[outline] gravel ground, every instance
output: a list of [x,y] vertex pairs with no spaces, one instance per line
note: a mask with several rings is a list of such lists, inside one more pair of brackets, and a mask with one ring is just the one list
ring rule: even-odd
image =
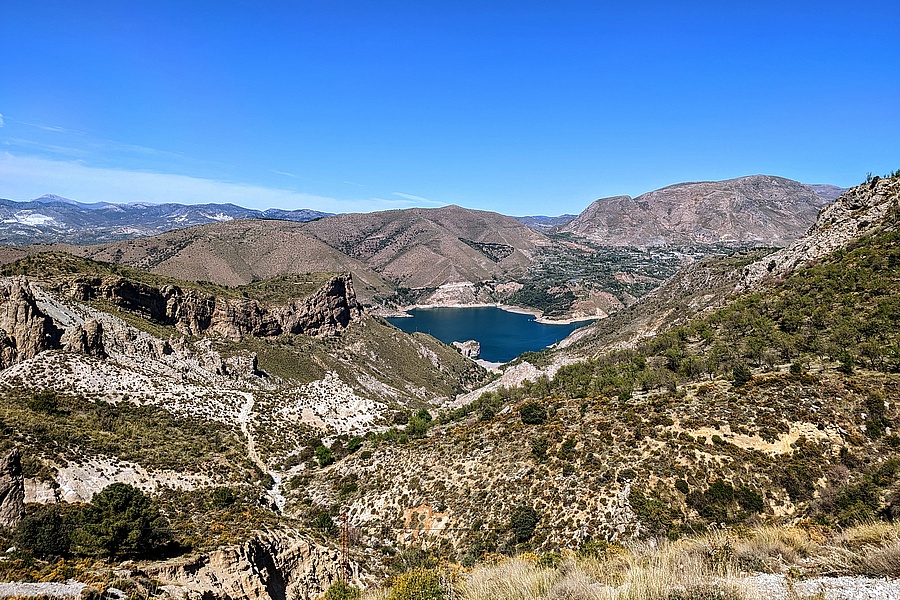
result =
[[840,577],[824,577],[790,581],[783,575],[773,574],[761,574],[739,579],[740,587],[746,591],[748,596],[764,600],[787,600],[812,598],[823,592],[825,600],[900,600],[900,581],[872,578],[844,576]]
[[85,584],[73,580],[66,583],[0,583],[0,597],[36,597],[38,596],[52,598],[68,599],[72,598],[79,599]]

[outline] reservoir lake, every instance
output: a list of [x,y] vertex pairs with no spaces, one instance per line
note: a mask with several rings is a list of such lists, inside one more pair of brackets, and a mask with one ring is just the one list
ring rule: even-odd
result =
[[525,351],[538,351],[563,339],[578,327],[588,325],[589,321],[566,324],[545,324],[537,322],[533,315],[508,312],[495,307],[440,307],[408,310],[411,317],[391,317],[386,320],[403,331],[427,333],[448,344],[454,341],[476,340],[482,345],[480,358],[492,362],[508,362]]

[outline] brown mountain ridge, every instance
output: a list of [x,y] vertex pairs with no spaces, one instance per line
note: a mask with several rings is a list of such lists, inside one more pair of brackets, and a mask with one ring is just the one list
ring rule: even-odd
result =
[[717,182],[680,183],[634,197],[622,196],[598,199],[560,231],[582,236],[601,244],[615,246],[652,246],[733,243],[774,246],[785,246],[801,236],[815,220],[818,213],[829,202],[830,188],[821,195],[809,186],[785,178],[763,175],[755,175]]

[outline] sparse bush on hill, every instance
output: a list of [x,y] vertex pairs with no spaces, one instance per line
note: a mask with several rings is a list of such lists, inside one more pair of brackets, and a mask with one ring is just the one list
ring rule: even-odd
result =
[[514,509],[510,519],[510,528],[517,543],[522,543],[526,542],[532,538],[540,518],[540,517],[535,509],[526,505],[520,505]]
[[519,410],[521,419],[524,424],[534,425],[541,424],[547,419],[547,411],[543,404],[534,401],[524,404]]

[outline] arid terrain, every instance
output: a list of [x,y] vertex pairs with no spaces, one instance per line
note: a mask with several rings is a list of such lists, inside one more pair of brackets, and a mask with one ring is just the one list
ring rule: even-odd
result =
[[[0,514],[5,552],[0,569],[0,593],[6,596],[248,598],[399,598],[893,598],[900,592],[899,378],[900,173],[853,187],[831,203],[794,181],[757,177],[672,188],[695,198],[703,218],[724,214],[737,229],[686,239],[688,215],[674,217],[660,191],[628,202],[646,202],[653,226],[625,243],[601,234],[616,218],[595,203],[596,225],[587,234],[585,213],[558,232],[539,233],[510,218],[456,207],[327,217],[306,223],[238,219],[96,246],[54,245],[4,249],[0,283],[0,429]],[[473,287],[492,299],[504,283],[538,296],[590,271],[595,279],[566,291],[610,314],[546,351],[527,353],[491,372],[427,335],[403,333],[373,314],[385,298],[453,284]],[[755,198],[760,212],[732,198],[709,210],[710,199],[739,193]]]

